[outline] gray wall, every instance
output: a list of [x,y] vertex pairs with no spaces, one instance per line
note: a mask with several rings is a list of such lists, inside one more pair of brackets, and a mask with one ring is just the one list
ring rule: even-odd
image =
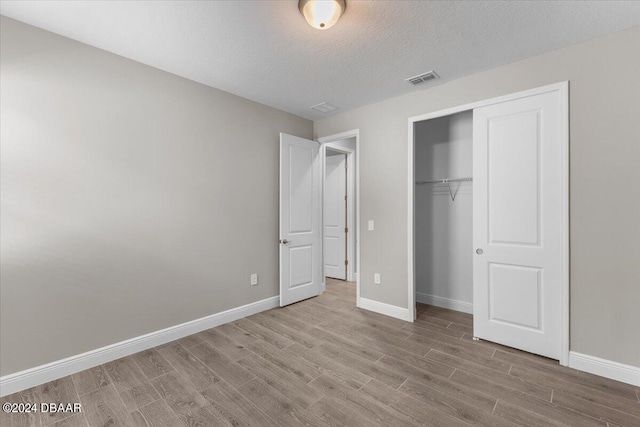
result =
[[[571,328],[571,350],[640,367],[640,220],[640,78],[640,26],[635,28],[455,80],[314,122],[315,136],[320,137],[360,128],[361,200],[361,220],[375,219],[377,225],[374,233],[363,229],[361,239],[361,292],[363,297],[402,307],[407,305],[407,121],[409,117],[566,80],[570,81],[570,158]],[[383,280],[381,285],[373,285],[373,272],[381,272]]]
[[[472,204],[473,194],[471,181],[450,184],[455,196],[453,201],[447,185],[435,184],[419,185],[415,186],[415,252],[416,296],[418,301],[427,302],[426,296],[434,296],[465,303],[473,303],[473,227]],[[415,126],[415,179],[422,181],[446,178],[472,177],[472,168],[473,114],[471,110],[457,114],[420,122]]]
[[[278,135],[281,131],[307,138],[312,136],[312,122],[2,17],[1,26],[1,228],[1,293],[0,322],[1,376],[259,300],[278,295]],[[260,284],[254,288],[249,285],[249,274],[259,273]]]

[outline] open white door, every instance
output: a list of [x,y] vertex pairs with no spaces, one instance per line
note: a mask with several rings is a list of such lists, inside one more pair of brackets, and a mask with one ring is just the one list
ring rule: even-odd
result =
[[321,190],[321,174],[319,148],[320,143],[281,133],[280,140],[280,305],[284,306],[308,298],[319,295],[321,290],[321,232],[320,228]]
[[564,122],[562,91],[553,90],[545,93],[528,96],[475,109],[473,115],[474,141],[473,166],[474,192],[473,196],[474,286],[474,336],[558,360],[561,353],[563,261],[563,179],[563,140]]
[[324,257],[324,273],[326,277],[346,280],[347,259],[346,236],[346,207],[347,203],[346,196],[346,154],[326,156],[325,164],[324,199],[324,239],[323,243]]

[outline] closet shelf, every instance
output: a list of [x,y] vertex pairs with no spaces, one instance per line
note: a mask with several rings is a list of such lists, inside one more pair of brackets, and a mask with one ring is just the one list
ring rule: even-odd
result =
[[435,180],[420,181],[416,181],[415,185],[434,184],[445,184],[447,185],[452,202],[455,201],[455,198],[460,187],[459,183],[455,191],[453,191],[450,184],[453,183],[470,182],[473,180],[472,177],[466,177],[464,178],[447,178]]
[[474,179],[471,177],[467,177],[463,178],[447,178],[434,180],[422,181],[416,181],[415,185],[434,184],[445,184],[455,182],[470,182]]

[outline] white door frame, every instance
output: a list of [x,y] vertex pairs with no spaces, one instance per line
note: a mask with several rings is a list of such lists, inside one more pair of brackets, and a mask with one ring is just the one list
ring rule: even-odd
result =
[[562,150],[562,225],[562,265],[561,296],[561,349],[559,363],[564,366],[568,366],[569,360],[569,221],[569,128],[568,99],[569,81],[562,82],[498,97],[411,117],[408,120],[408,225],[407,229],[408,245],[408,306],[410,319],[415,319],[416,296],[415,292],[415,252],[414,231],[415,227],[414,208],[415,189],[414,152],[414,126],[416,122],[438,118],[477,108],[509,101],[520,98],[556,91],[560,91],[562,117],[562,134],[561,138]]
[[[360,222],[359,218],[360,214],[359,159],[359,129],[352,130],[316,139],[321,145],[322,174],[324,178],[325,170],[326,147],[327,148],[347,154],[348,184],[347,192],[348,196],[347,208],[348,212],[347,226],[349,230],[347,237],[347,258],[348,262],[347,277],[348,281],[356,281],[357,285],[357,298],[359,301],[360,293],[360,284],[359,275],[354,272],[354,264],[352,261],[352,257],[354,246],[356,253],[356,264],[360,269]],[[356,151],[334,144],[338,141],[355,137],[356,143]],[[322,229],[324,233],[324,216],[322,219]],[[324,184],[322,188],[323,199],[324,201]],[[323,287],[326,286],[323,275]],[[356,197],[352,197],[355,189]],[[355,206],[356,216],[353,215]]]

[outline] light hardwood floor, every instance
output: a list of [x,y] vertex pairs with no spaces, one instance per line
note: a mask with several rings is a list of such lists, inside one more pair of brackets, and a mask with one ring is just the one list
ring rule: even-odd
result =
[[412,324],[355,308],[355,284],[329,280],[324,295],[280,309],[274,309],[3,398],[1,402],[82,402],[84,412],[74,415],[1,415],[1,426],[189,426],[415,426],[420,425],[452,427],[473,425],[496,426],[640,426],[640,388],[558,366],[556,362],[491,343],[472,341],[472,316],[421,304],[417,321]]

